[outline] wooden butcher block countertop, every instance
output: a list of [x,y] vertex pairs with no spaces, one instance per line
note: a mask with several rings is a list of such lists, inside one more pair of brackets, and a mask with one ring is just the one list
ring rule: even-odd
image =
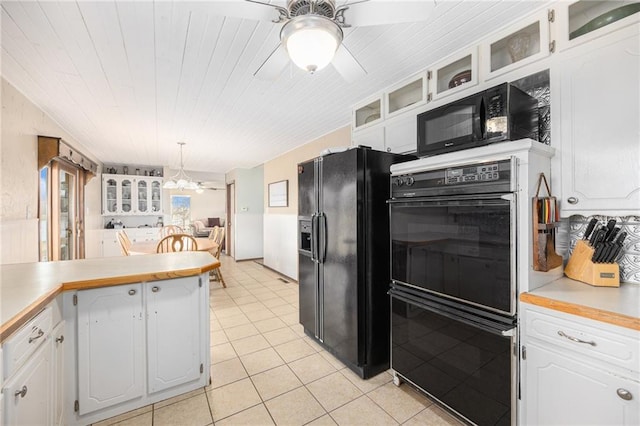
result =
[[640,284],[623,283],[618,287],[596,287],[564,277],[530,292],[521,294],[520,299],[523,302],[599,321],[640,331]]
[[67,290],[78,290],[139,282],[160,280],[198,275],[218,267],[220,262],[207,252],[181,252],[138,256],[118,257],[64,261],[0,265],[0,342],[2,342],[61,292]]

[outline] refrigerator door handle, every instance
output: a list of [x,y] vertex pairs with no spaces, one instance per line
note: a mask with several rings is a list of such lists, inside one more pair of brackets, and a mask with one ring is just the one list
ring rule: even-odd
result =
[[326,216],[322,212],[319,217],[321,224],[321,239],[320,237],[321,244],[321,248],[318,253],[319,259],[319,263],[324,263],[326,259],[326,252],[327,246],[326,242],[327,234],[327,227]]
[[317,227],[317,219],[318,217],[316,213],[314,213],[311,218],[311,258],[313,262],[317,262],[317,242],[318,238]]

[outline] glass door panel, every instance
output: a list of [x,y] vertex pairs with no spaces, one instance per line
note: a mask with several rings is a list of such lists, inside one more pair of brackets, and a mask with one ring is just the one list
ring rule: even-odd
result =
[[137,196],[138,212],[143,213],[148,212],[148,182],[140,179],[137,183]]
[[50,256],[49,245],[49,235],[48,231],[49,225],[50,204],[49,199],[50,194],[49,181],[49,174],[50,170],[49,165],[40,170],[39,179],[39,261],[48,261]]
[[76,187],[75,175],[70,173],[65,170],[59,170],[58,195],[59,212],[58,223],[58,250],[59,260],[68,260],[75,259],[75,255],[76,249],[75,245],[76,223],[75,219]]
[[117,209],[117,183],[115,179],[108,179],[106,185],[105,195],[106,201],[105,206],[106,204],[106,211],[109,213],[116,213]]
[[160,212],[161,210],[161,185],[159,181],[153,181],[151,184],[152,209],[153,212]]
[[127,213],[131,212],[132,208],[132,181],[128,179],[123,179],[121,186],[122,196],[121,200],[122,204],[122,212]]

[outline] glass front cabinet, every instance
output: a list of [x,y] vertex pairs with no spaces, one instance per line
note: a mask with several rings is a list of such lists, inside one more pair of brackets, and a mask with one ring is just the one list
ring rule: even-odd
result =
[[102,209],[103,215],[144,215],[162,213],[162,178],[119,175],[111,175],[103,174],[102,181],[102,192],[103,196],[102,203]]
[[431,102],[445,96],[450,95],[469,88],[478,84],[478,62],[477,47],[472,48],[457,54],[433,66],[427,71],[428,87],[427,101]]

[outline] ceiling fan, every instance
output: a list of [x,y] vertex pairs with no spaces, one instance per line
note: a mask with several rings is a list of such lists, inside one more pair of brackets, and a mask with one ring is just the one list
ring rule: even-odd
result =
[[[339,74],[348,82],[353,82],[367,74],[365,70],[343,43],[345,28],[362,26],[391,24],[422,21],[428,19],[435,5],[435,0],[357,0],[347,1],[325,0],[286,0],[286,4],[279,4],[275,1],[245,0],[245,4],[226,2],[226,6],[219,7],[219,11],[229,16],[235,16],[252,19],[269,20],[276,24],[283,24],[280,33],[280,43],[254,74],[258,78],[272,80],[278,77],[290,61],[312,74],[331,63]],[[264,6],[272,8],[267,10]]]

